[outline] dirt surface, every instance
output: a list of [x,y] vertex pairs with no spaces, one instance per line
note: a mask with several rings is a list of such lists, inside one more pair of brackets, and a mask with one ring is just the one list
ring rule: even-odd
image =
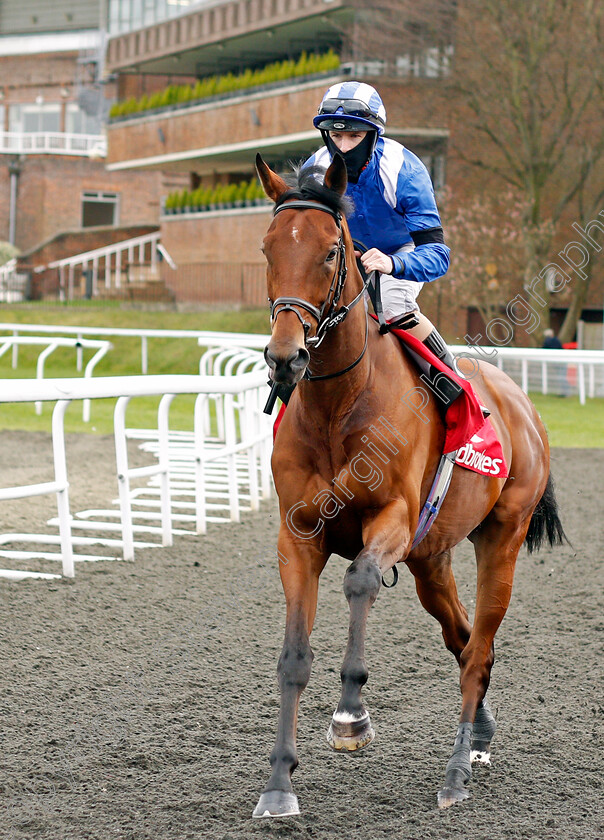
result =
[[[0,582],[2,674],[1,697],[0,838],[51,840],[149,840],[289,838],[439,840],[511,840],[517,838],[604,839],[602,796],[602,643],[604,639],[602,482],[604,450],[557,450],[552,457],[563,521],[573,546],[519,558],[512,604],[496,639],[497,655],[489,697],[500,728],[493,743],[492,768],[476,767],[469,802],[440,813],[435,800],[455,734],[459,700],[456,664],[442,644],[439,626],[420,608],[410,575],[403,570],[397,588],[382,592],[371,614],[367,653],[370,675],[364,694],[376,731],[375,743],[355,756],[331,753],[324,736],[339,693],[339,671],[347,633],[347,610],[341,584],[346,562],[334,556],[323,574],[313,644],[315,659],[310,683],[302,699],[299,727],[299,767],[294,778],[303,816],[280,821],[251,821],[251,812],[266,781],[278,707],[275,668],[282,641],[284,604],[273,555],[277,528],[276,503],[265,503],[261,515],[247,515],[241,525],[215,525],[206,538],[180,537],[172,548],[139,550],[135,562],[79,564],[74,582]],[[112,439],[75,436],[68,440],[72,511],[107,505],[117,495]],[[3,485],[52,480],[52,450],[48,436],[2,432]],[[46,531],[45,519],[56,514],[53,497],[0,503],[1,531]],[[474,568],[470,544],[457,549],[456,572],[462,600],[473,610]]]

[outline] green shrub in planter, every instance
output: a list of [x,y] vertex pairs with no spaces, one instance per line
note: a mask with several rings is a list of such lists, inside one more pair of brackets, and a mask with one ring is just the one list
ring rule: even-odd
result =
[[138,113],[144,110],[175,106],[183,106],[192,101],[200,101],[216,95],[229,93],[254,87],[260,87],[292,78],[338,69],[341,60],[332,50],[322,54],[303,52],[297,61],[289,60],[273,62],[253,71],[249,68],[237,75],[230,73],[220,76],[213,76],[200,79],[193,85],[169,86],[163,91],[148,97],[144,95],[140,100],[132,99],[113,105],[110,114],[112,118]]
[[240,207],[245,203],[246,193],[248,182],[242,180],[236,187],[235,196],[234,203],[235,201],[235,206]]
[[185,212],[190,205],[190,194],[187,189],[183,189],[179,195],[178,202],[178,206],[181,212]]
[[217,187],[217,203],[220,209],[224,209],[228,201],[228,185],[222,184]]
[[227,186],[225,193],[226,197],[226,203],[230,206],[234,206],[237,198],[238,188],[237,184],[232,183]]
[[245,200],[248,205],[253,204],[256,196],[256,182],[254,178],[247,183],[245,194]]
[[163,101],[163,96],[162,92],[156,92],[149,97],[148,104],[148,110],[154,110],[162,107]]

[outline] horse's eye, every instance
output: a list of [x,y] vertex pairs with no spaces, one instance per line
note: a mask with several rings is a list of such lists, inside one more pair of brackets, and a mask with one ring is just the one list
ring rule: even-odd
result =
[[330,252],[327,257],[327,262],[332,262],[335,258],[337,254],[337,249],[335,248],[330,251]]

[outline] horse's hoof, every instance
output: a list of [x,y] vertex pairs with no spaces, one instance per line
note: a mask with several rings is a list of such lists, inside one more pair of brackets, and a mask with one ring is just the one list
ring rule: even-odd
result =
[[327,741],[334,750],[341,751],[353,751],[358,750],[367,745],[375,738],[375,732],[371,724],[369,713],[365,712],[359,717],[346,712],[334,712],[327,734]]
[[286,817],[300,814],[297,796],[293,793],[279,790],[272,790],[263,793],[253,813],[253,818]]
[[470,795],[467,789],[463,788],[455,788],[445,787],[437,794],[438,806],[440,809],[444,809],[468,799]]
[[490,766],[491,765],[490,756],[490,745],[483,745],[479,748],[475,748],[478,744],[473,743],[471,752],[470,753],[470,759],[471,763],[479,763]]

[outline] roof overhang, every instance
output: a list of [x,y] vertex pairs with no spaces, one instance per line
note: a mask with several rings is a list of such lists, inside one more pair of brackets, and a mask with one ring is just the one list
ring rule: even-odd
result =
[[[232,26],[211,34],[191,35],[189,42],[171,43],[173,35],[168,21],[139,31],[140,37],[132,32],[110,38],[106,68],[110,72],[192,76],[201,77],[231,69],[239,64],[243,67],[264,65],[282,59],[284,55],[298,55],[303,49],[321,52],[341,41],[343,32],[353,20],[354,10],[349,6],[340,6],[348,0],[324,0],[320,7],[315,3],[305,9],[298,9],[297,19],[291,20],[291,13],[276,13],[272,18],[253,21],[244,32]],[[192,24],[183,31],[194,33],[198,28]],[[161,47],[146,48],[147,43],[155,45],[161,43]],[[125,49],[118,51],[119,41],[123,41]],[[245,6],[245,0],[238,0],[237,5]]]
[[[303,132],[249,140],[217,146],[193,149],[112,163],[106,165],[107,171],[147,170],[194,171],[202,175],[206,174],[237,171],[238,172],[253,171],[255,155],[258,151],[268,161],[289,159],[296,161],[307,158],[311,154],[321,145],[321,138],[316,129]],[[417,147],[424,151],[440,148],[447,139],[449,134],[448,130],[439,128],[419,128],[415,127],[401,128],[394,127],[388,130],[387,135],[403,144]]]

